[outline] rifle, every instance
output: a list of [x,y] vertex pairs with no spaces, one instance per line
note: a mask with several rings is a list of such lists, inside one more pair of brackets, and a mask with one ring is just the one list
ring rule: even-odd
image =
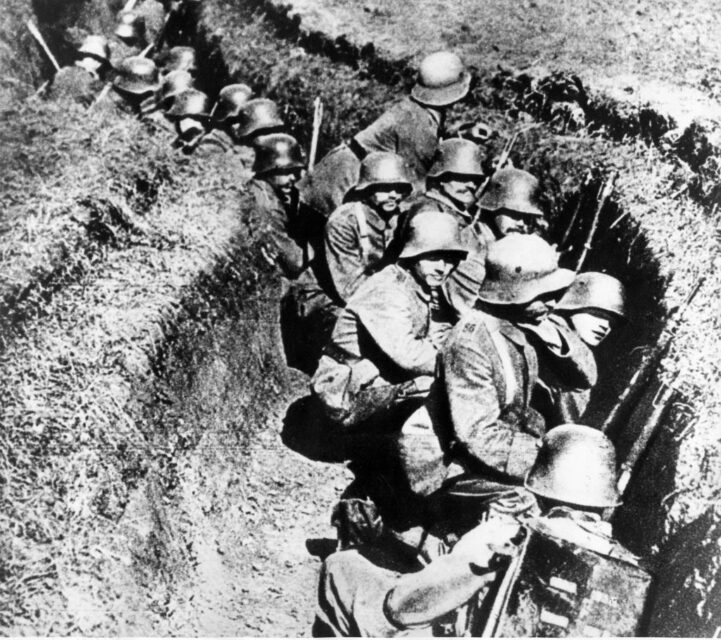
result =
[[314,99],[314,116],[312,128],[312,134],[308,160],[308,170],[311,171],[315,163],[322,119],[323,117],[323,104],[319,96]]
[[598,197],[597,204],[587,238],[583,246],[583,250],[575,268],[575,272],[579,273],[582,268],[589,250],[591,249],[593,240],[596,233],[601,212],[613,190],[615,181],[617,177],[617,173],[613,172],[611,176],[602,183]]
[[568,225],[558,246],[561,251],[566,247],[572,231],[574,227],[584,200],[583,195],[583,191],[590,184],[592,177],[590,169],[586,174],[582,183],[578,201],[572,215]]
[[653,402],[653,410],[644,423],[640,434],[634,443],[625,460],[621,465],[617,482],[617,487],[620,495],[623,496],[637,464],[647,447],[656,429],[665,416],[676,393],[676,386],[675,381],[669,385],[663,384],[659,389]]
[[619,396],[616,403],[601,426],[601,431],[605,433],[613,433],[621,422],[636,404],[638,399],[650,380],[651,376],[670,349],[685,313],[705,281],[705,276],[701,276],[697,280],[686,298],[681,305],[672,311],[665,329],[654,347],[644,355],[639,366],[624,390]]
[[56,72],[60,70],[60,66],[58,62],[52,53],[45,41],[43,37],[35,25],[30,19],[26,23],[29,30],[32,35],[40,45],[46,54],[48,58],[53,65]]

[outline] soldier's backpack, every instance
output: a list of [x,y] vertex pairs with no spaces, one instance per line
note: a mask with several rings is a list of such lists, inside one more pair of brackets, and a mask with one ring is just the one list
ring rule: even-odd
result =
[[472,622],[471,635],[485,637],[564,637],[641,636],[644,611],[652,576],[639,565],[637,558],[614,541],[596,535],[580,536],[565,536],[564,531],[574,526],[562,517],[554,527],[554,519],[540,518],[527,524],[527,535],[520,554],[511,564],[502,581],[489,612]]

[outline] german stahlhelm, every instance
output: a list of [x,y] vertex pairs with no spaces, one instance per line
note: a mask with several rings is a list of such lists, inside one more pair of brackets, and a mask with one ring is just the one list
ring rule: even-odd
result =
[[257,98],[248,101],[240,110],[237,117],[237,125],[236,136],[243,138],[277,132],[285,126],[276,103],[269,99]]
[[453,215],[440,211],[431,211],[425,210],[416,214],[410,219],[405,232],[404,246],[399,256],[400,259],[410,259],[434,252],[441,252],[458,254],[459,259],[467,256],[467,250],[461,241],[459,223]]
[[255,158],[253,166],[253,170],[256,176],[261,176],[276,171],[300,171],[306,168],[306,163],[302,149],[294,137],[283,133],[277,133],[258,137],[255,147]]
[[185,91],[193,88],[194,81],[192,76],[187,71],[181,70],[170,72],[162,80],[159,93],[160,103],[163,109],[170,109],[176,96]]
[[114,32],[116,36],[123,39],[144,40],[146,35],[146,27],[144,17],[137,14],[131,11],[127,11],[120,14],[118,24]]
[[155,63],[151,60],[141,56],[131,56],[121,61],[116,68],[116,76],[113,83],[116,88],[122,91],[133,94],[140,95],[155,91],[158,81],[158,71]]
[[426,105],[438,107],[448,106],[464,98],[469,91],[471,78],[462,61],[456,54],[446,51],[442,51],[428,55],[421,61],[416,82],[411,91],[411,96],[417,101]]
[[523,305],[531,302],[539,297],[565,289],[571,284],[574,278],[574,271],[558,267],[558,254],[548,243],[536,235],[511,234],[490,245],[486,259],[486,276],[479,290],[478,299],[487,303],[501,305]]
[[356,196],[369,188],[384,185],[397,185],[406,196],[414,189],[410,177],[410,170],[404,158],[397,154],[390,152],[371,152],[363,159],[360,169],[359,181],[351,189]]
[[607,436],[600,431],[587,426],[572,424],[564,424],[554,428],[544,436],[535,461],[525,480],[525,485],[528,490],[540,497],[583,507],[602,508],[614,507],[620,504],[620,496],[617,489],[616,456],[614,446]]
[[619,318],[626,318],[626,299],[625,290],[621,282],[612,276],[598,272],[585,272],[577,275],[574,281],[555,307],[554,311],[568,312],[572,313],[577,312],[599,310],[607,312]]
[[85,57],[90,57],[104,64],[109,64],[110,58],[110,49],[108,41],[106,37],[101,35],[88,35],[78,49],[76,58],[81,59]]
[[250,87],[245,84],[232,84],[225,87],[219,92],[217,101],[213,109],[212,116],[213,121],[219,125],[229,124],[236,121],[241,110],[248,102],[252,95],[252,91]]
[[179,120],[189,118],[205,123],[209,120],[209,114],[210,102],[208,96],[204,93],[195,89],[188,89],[178,94],[175,98],[172,106],[166,114],[169,119],[174,120]]
[[540,191],[539,181],[531,174],[525,171],[513,168],[507,168],[496,171],[491,178],[486,189],[479,201],[480,208],[485,211],[495,212],[501,210],[505,210],[539,217],[544,215],[539,201]]
[[480,181],[484,176],[483,163],[485,159],[481,149],[471,141],[459,138],[450,138],[440,143],[433,159],[432,165],[427,175],[430,178],[440,178],[445,175],[457,175],[470,176]]

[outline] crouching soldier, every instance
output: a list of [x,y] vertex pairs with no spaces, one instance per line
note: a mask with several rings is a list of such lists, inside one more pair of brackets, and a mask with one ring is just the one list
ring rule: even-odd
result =
[[363,161],[359,180],[349,191],[346,198],[350,201],[336,209],[328,220],[325,229],[324,253],[332,289],[331,294],[338,305],[343,306],[364,281],[373,273],[396,259],[398,248],[396,233],[400,202],[413,191],[407,164],[397,153],[377,152],[368,155]]
[[487,275],[478,293],[478,310],[467,313],[453,330],[439,357],[437,379],[425,404],[407,420],[398,439],[399,456],[411,493],[427,495],[438,489],[447,478],[464,471],[483,478],[500,493],[509,493],[522,482],[534,459],[538,442],[546,430],[542,416],[530,406],[531,394],[538,378],[538,356],[527,335],[527,327],[539,325],[547,315],[556,296],[572,282],[573,272],[558,267],[558,256],[552,247],[536,236],[514,234],[490,245],[486,262]]
[[357,181],[361,163],[367,155],[373,152],[391,152],[402,156],[408,163],[411,170],[411,181],[420,188],[443,132],[445,114],[449,107],[465,97],[470,87],[470,76],[459,57],[451,52],[438,52],[426,56],[421,62],[416,83],[409,96],[392,107],[364,130],[354,136],[351,140],[330,151],[300,185],[302,201],[326,218],[342,203],[347,192]]
[[208,129],[210,116],[209,112],[210,102],[206,94],[194,89],[187,89],[178,94],[174,99],[172,107],[167,111],[167,117],[174,122],[177,136],[172,143],[173,147],[179,149],[186,155],[192,154],[199,148]]
[[471,141],[454,138],[441,142],[426,180],[427,192],[413,202],[404,217],[408,220],[419,211],[438,208],[454,216],[458,221],[461,228],[461,236],[469,254],[449,278],[448,289],[451,303],[462,312],[473,308],[477,291],[485,276],[485,261],[488,245],[497,238],[487,225],[478,220],[476,195],[485,178],[483,169],[484,157],[479,147]]
[[310,374],[316,369],[322,346],[327,339],[335,321],[335,308],[318,283],[317,271],[319,246],[322,236],[322,223],[308,211],[299,208],[296,184],[307,166],[301,148],[292,136],[280,132],[257,138],[254,166],[254,178],[246,187],[256,203],[249,224],[249,233],[257,238],[261,255],[282,276],[281,307],[281,335],[288,365]]
[[368,520],[376,520],[379,511],[389,513],[383,506],[394,488],[383,483],[378,485],[378,470],[388,468],[386,457],[391,452],[396,432],[407,416],[417,408],[426,396],[433,378],[437,355],[458,315],[447,301],[444,286],[448,276],[467,252],[461,241],[457,221],[451,216],[440,211],[427,211],[414,216],[408,227],[404,244],[397,263],[387,266],[364,282],[350,299],[340,315],[311,384],[312,393],[319,401],[329,421],[328,430],[338,435],[356,478],[335,510],[334,520],[342,547],[355,544],[358,539],[370,539],[376,532],[362,528]]
[[141,56],[132,56],[121,61],[116,67],[116,75],[113,81],[113,89],[115,93],[122,101],[117,104],[137,115],[141,115],[144,104],[148,105],[148,100],[154,100],[156,91],[158,87],[158,71],[154,62]]
[[[241,147],[235,133],[240,116],[240,112],[252,97],[252,89],[244,84],[238,83],[225,86],[219,93],[211,114],[211,130],[207,137],[215,142],[225,151],[240,152]],[[244,155],[250,165],[252,161],[252,152],[248,149],[249,154]]]
[[[577,275],[572,284],[555,306],[553,312],[549,318],[564,333],[570,331],[578,336],[590,350],[595,349],[626,316],[626,296],[622,283],[612,276],[597,272],[585,272]],[[549,425],[578,421],[584,413],[589,403],[592,385],[570,385],[568,379],[562,381],[556,374],[545,378],[534,393],[534,404],[547,418]]]
[[639,565],[639,559],[613,539],[610,525],[602,519],[603,510],[617,505],[615,452],[606,435],[582,425],[562,425],[545,436],[524,485],[537,502],[533,515],[520,521],[485,520],[466,533],[447,552],[425,565],[386,554],[384,549],[367,548],[339,551],[329,556],[321,567],[317,614],[312,634],[316,637],[439,635],[497,637],[602,636],[638,636],[651,576]]
[[65,98],[73,100],[85,105],[90,105],[102,88],[105,77],[110,69],[110,51],[107,39],[103,36],[93,35],[87,37],[78,49],[74,65],[61,68],[54,76],[49,94],[54,98]]

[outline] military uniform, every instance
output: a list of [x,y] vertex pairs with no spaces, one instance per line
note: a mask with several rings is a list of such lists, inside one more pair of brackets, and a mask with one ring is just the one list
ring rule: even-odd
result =
[[397,246],[394,240],[396,236],[397,216],[392,216],[389,220],[385,220],[370,207],[362,202],[354,201],[343,205],[333,212],[326,224],[324,245],[326,262],[333,289],[333,294],[339,303],[345,303],[368,276],[383,265],[394,261]]
[[163,28],[165,23],[165,12],[162,3],[155,0],[143,0],[135,6],[132,12],[144,19],[148,44],[155,43]]
[[466,470],[509,485],[520,484],[534,460],[538,441],[545,429],[543,418],[528,405],[538,376],[538,360],[536,352],[520,329],[512,323],[480,311],[474,311],[466,314],[453,330],[440,356],[436,382],[426,403],[407,420],[398,439],[399,452],[410,486],[416,493],[427,494],[438,488],[448,473],[447,455]]
[[[391,386],[413,381],[413,385],[406,388],[402,397],[427,393],[434,371],[437,352],[445,334],[444,326],[449,327],[455,320],[455,315],[447,304],[436,304],[434,314],[434,299],[407,270],[393,263],[367,280],[350,299],[337,321],[328,347],[313,378],[312,387],[317,396],[327,400],[329,405],[348,406],[350,411],[365,411],[369,413],[386,408],[379,400],[383,387],[392,393]],[[366,402],[374,406],[364,407],[355,406]],[[395,400],[390,395],[387,404]]]
[[489,245],[496,240],[495,235],[487,224],[479,220],[474,221],[475,209],[467,210],[459,208],[447,196],[437,189],[430,189],[424,195],[417,198],[408,209],[401,224],[405,226],[410,218],[421,211],[440,210],[453,215],[461,226],[461,238],[468,252],[467,257],[461,261],[449,278],[447,286],[451,304],[462,313],[473,309],[479,288],[485,277],[485,261]]
[[50,90],[50,97],[58,99],[69,99],[87,106],[93,102],[98,94],[102,91],[104,84],[98,75],[90,72],[76,65],[61,68],[54,76]]
[[443,122],[440,111],[426,107],[410,98],[404,98],[381,116],[368,127],[359,133],[347,144],[343,144],[330,151],[299,184],[302,201],[323,215],[328,216],[341,205],[349,189],[357,182],[362,160],[369,153],[376,151],[386,151],[396,153],[404,158],[409,165],[416,188],[420,188],[441,136]]

